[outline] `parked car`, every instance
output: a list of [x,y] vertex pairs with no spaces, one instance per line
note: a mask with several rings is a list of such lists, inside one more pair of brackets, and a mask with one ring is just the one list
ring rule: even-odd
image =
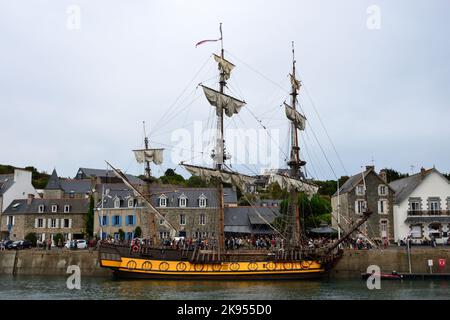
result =
[[86,249],[88,246],[86,240],[82,239],[76,239],[78,240],[67,241],[64,247],[66,248],[73,249]]
[[16,241],[11,245],[11,249],[21,250],[22,249],[30,249],[32,247],[32,243],[26,240],[18,240],[20,241]]
[[11,240],[5,240],[3,243],[3,245],[5,248],[6,249],[12,249],[13,241]]

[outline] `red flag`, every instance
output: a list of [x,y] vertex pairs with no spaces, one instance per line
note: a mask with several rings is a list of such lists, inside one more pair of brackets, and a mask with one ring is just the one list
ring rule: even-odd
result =
[[209,42],[216,42],[222,40],[222,38],[218,38],[220,39],[210,40],[203,40],[197,43],[195,46],[196,47],[202,44]]

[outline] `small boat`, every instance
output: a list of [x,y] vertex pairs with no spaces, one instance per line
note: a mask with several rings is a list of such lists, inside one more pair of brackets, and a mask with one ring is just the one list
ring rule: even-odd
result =
[[399,280],[403,279],[403,276],[394,271],[390,274],[384,273],[363,273],[361,274],[363,279],[365,280],[372,276],[377,276],[384,280]]

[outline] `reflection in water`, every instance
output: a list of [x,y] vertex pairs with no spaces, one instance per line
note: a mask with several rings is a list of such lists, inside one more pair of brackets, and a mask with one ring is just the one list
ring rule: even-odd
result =
[[281,299],[411,299],[450,299],[449,281],[382,281],[380,290],[368,290],[365,281],[357,279],[353,280],[330,280],[286,281],[175,281],[143,280],[113,280],[109,278],[103,278],[83,277],[81,283],[81,290],[67,290],[65,277],[35,276],[0,276],[0,299],[157,299],[170,300],[235,299],[257,300],[262,299],[272,300]]

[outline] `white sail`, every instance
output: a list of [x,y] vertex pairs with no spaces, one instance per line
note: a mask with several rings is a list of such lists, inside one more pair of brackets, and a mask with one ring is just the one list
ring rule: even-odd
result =
[[286,115],[289,120],[293,121],[294,125],[300,130],[304,130],[305,128],[306,117],[305,117],[296,110],[290,107],[288,104],[285,103],[284,102]]
[[304,192],[308,197],[312,197],[313,195],[317,193],[319,187],[315,185],[308,182],[292,178],[287,176],[276,174],[272,174],[269,178],[269,182],[272,183],[276,182],[283,189],[290,191],[297,191]]
[[238,187],[241,190],[245,192],[247,186],[255,183],[256,178],[228,171],[220,170],[190,165],[182,164],[190,173],[201,178],[206,181],[210,181],[211,178],[217,178],[224,183],[228,183]]
[[224,73],[225,80],[228,80],[230,77],[232,69],[236,66],[235,65],[225,59],[222,58],[222,57],[215,54],[213,54],[214,56],[215,61],[218,63],[219,70]]
[[163,161],[163,150],[165,149],[143,149],[141,150],[133,150],[134,154],[135,154],[136,160],[139,163],[143,163],[147,161],[149,162],[153,162],[158,165],[160,165]]
[[176,236],[176,232],[177,232],[175,228],[157,209],[152,205],[150,200],[141,193],[137,188],[133,186],[126,176],[119,170],[115,168],[107,162],[107,163],[112,169],[115,175],[122,180],[127,187],[131,189],[136,197],[140,197],[149,207],[162,223],[162,224],[170,230],[170,237],[173,238]]
[[301,82],[295,78],[296,77],[291,74],[288,75],[290,75],[291,85],[297,90],[299,90],[301,86]]
[[224,109],[226,116],[230,117],[234,114],[238,114],[241,108],[246,104],[245,102],[232,97],[205,86],[202,86],[206,97],[210,104],[217,108],[217,114],[220,115],[220,106]]

